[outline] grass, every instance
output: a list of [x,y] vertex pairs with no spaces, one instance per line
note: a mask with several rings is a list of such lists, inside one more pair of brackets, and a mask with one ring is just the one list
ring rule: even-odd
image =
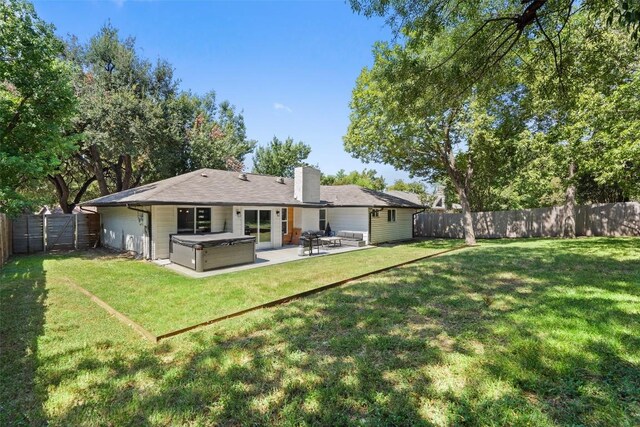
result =
[[[0,285],[0,425],[240,425],[255,424],[300,425],[594,425],[639,426],[640,422],[640,239],[593,238],[572,240],[517,240],[481,242],[480,246],[407,266],[277,308],[261,311],[152,346],[66,284],[67,276],[90,270],[100,261],[75,257],[20,257],[1,271]],[[115,289],[123,282],[118,271],[104,270]],[[112,269],[137,264],[114,262]]]
[[92,253],[81,255],[74,254],[48,259],[48,271],[88,290],[156,335],[168,332],[316,287],[454,247],[463,245],[459,240],[435,240],[432,241],[369,249],[320,258],[308,258],[288,263],[197,279],[187,277],[151,263]]

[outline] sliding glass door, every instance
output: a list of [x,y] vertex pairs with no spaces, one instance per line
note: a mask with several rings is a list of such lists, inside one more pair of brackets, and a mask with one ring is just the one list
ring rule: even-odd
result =
[[260,210],[246,209],[244,212],[244,221],[245,235],[253,236],[256,237],[256,244],[260,247],[271,247],[271,210]]

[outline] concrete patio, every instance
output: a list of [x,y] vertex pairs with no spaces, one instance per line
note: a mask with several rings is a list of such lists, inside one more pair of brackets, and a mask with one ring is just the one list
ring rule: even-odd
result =
[[351,247],[353,246],[325,247],[319,247],[319,253],[314,252],[311,256],[307,253],[303,256],[298,255],[299,251],[299,246],[289,245],[278,249],[256,250],[256,263],[229,267],[203,272],[197,272],[188,268],[175,264],[166,259],[153,261],[158,265],[163,266],[186,276],[194,278],[201,278],[240,271],[307,259],[373,248],[375,246]]

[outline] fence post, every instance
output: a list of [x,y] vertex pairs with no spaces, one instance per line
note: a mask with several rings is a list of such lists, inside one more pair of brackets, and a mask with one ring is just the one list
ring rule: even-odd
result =
[[47,251],[47,224],[47,215],[43,215],[43,252],[46,253]]
[[30,246],[30,238],[29,223],[29,219],[27,215],[22,216],[25,220],[26,224],[25,223],[26,228],[27,242],[27,254],[29,254],[31,253]]
[[78,250],[78,214],[74,214],[74,249]]

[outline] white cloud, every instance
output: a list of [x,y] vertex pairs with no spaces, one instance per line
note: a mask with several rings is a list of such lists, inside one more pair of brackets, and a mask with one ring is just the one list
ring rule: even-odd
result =
[[281,103],[276,102],[276,103],[273,104],[273,108],[276,110],[282,110],[292,113],[293,111],[291,108]]
[[126,0],[112,0],[118,8],[124,7],[123,6]]

